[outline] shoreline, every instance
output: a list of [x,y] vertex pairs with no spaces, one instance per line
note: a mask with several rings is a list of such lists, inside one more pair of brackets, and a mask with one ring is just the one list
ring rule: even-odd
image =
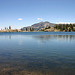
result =
[[0,73],[0,75],[69,75],[73,74],[71,75],[75,74],[75,71],[74,70],[70,71],[70,69],[67,69],[66,71],[62,69],[54,70],[49,69],[47,70],[48,69],[43,70],[39,70],[35,69],[36,70],[32,69],[27,70],[29,69],[22,69],[15,67],[17,68],[11,67],[6,67],[8,68],[5,67],[3,68],[1,68]]

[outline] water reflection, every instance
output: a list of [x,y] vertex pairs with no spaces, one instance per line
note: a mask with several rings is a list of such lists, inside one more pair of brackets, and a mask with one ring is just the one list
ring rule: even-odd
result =
[[45,41],[54,40],[65,41],[69,41],[73,40],[74,42],[75,38],[75,35],[39,35],[37,36],[31,36],[35,39],[37,39],[43,42]]
[[[11,39],[14,37],[22,37],[20,36],[25,37],[30,37],[31,39],[31,37],[35,39],[38,39],[42,41],[46,40],[47,41],[51,39],[52,41],[52,39],[65,40],[75,40],[75,35],[74,34],[72,35],[73,34],[67,35],[62,34],[64,35],[61,34],[57,34],[59,35],[55,34],[54,35],[52,34],[48,35],[50,34],[46,35],[48,34],[44,35],[45,34],[41,35],[34,35],[36,34],[33,35],[32,33],[27,35],[28,34],[18,34],[16,35],[12,33],[13,34],[8,33],[10,34],[5,35],[1,33],[0,36],[1,39],[2,37],[5,38],[3,37]],[[2,35],[1,36],[1,34],[2,34]]]
[[[17,33],[12,34],[8,33],[10,34],[1,34],[0,37],[0,71],[2,68],[4,72],[4,68],[16,68],[20,70],[18,71],[21,71],[25,69],[29,71],[33,71],[38,73],[39,72],[44,73],[40,75],[50,75],[52,71],[52,75],[55,75],[56,75],[57,72],[57,75],[67,75],[75,74],[75,45],[74,47],[75,43],[75,35],[64,35],[64,33],[60,35],[57,35],[55,32],[54,35],[49,33],[43,33],[43,35],[39,33],[38,34],[40,35],[36,35],[36,33],[32,34],[34,33],[29,34],[31,33],[26,34],[28,33],[17,34]],[[41,74],[37,74],[39,75]]]

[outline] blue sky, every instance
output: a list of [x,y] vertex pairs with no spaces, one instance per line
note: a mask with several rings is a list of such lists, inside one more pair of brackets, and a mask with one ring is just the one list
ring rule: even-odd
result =
[[29,26],[35,23],[37,23],[43,21],[48,21],[52,23],[63,22],[68,22],[75,23],[75,0],[0,0],[0,29],[5,27],[9,27],[7,26],[11,25],[13,29],[14,28],[21,28],[27,26]]

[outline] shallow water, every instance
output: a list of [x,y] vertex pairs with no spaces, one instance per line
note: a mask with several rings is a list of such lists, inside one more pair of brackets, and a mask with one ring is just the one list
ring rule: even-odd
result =
[[[39,75],[68,75],[75,75],[75,32],[17,32],[19,33],[15,32],[11,33],[11,32],[9,33],[0,33],[0,71],[1,71],[0,73],[8,71],[9,73],[6,75],[10,75],[11,71],[13,70],[13,72],[18,70],[18,72],[17,73],[21,71],[34,72],[37,74],[33,74],[34,75],[37,75],[39,72]],[[23,75],[31,75],[33,75],[29,73],[27,74],[23,73]],[[12,73],[11,75],[17,75]]]

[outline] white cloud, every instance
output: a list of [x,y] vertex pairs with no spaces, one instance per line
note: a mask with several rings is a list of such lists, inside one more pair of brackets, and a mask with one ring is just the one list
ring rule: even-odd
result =
[[43,20],[43,18],[37,18],[37,20]]
[[22,18],[18,18],[18,20],[24,20]]
[[70,24],[70,22],[58,22],[55,24]]

